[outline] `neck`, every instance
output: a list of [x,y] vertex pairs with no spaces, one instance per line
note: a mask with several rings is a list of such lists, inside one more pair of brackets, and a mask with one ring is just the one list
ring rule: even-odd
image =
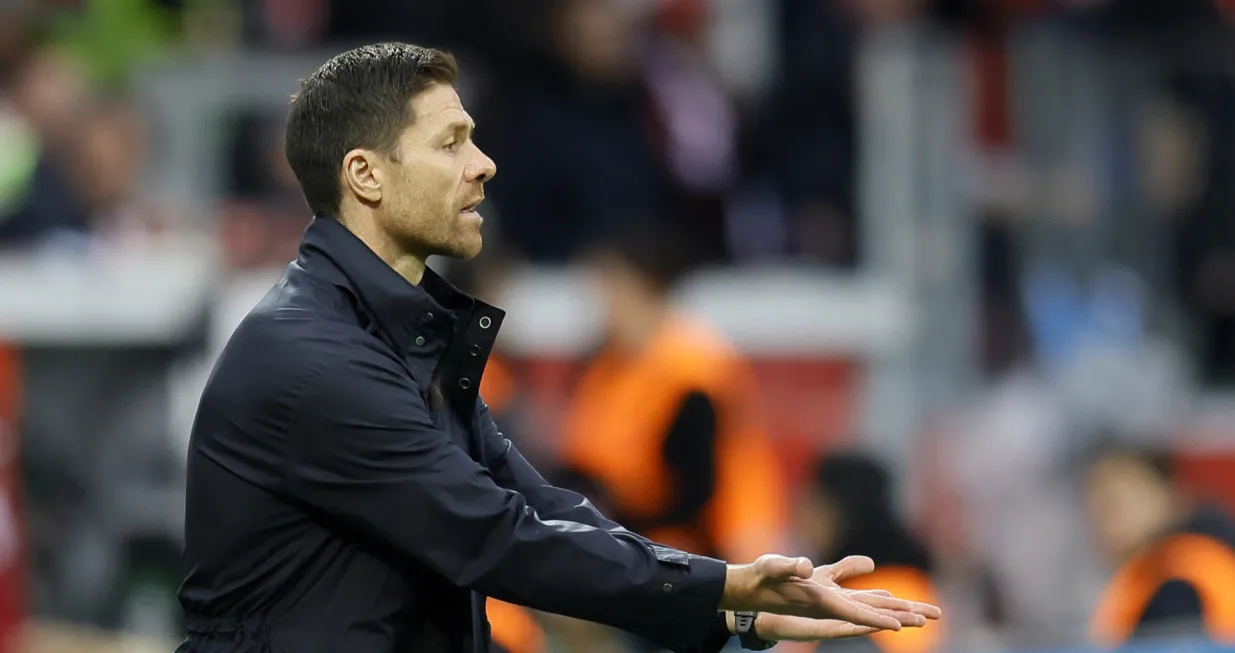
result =
[[384,231],[377,226],[377,221],[372,219],[348,219],[340,216],[340,222],[363,242],[381,259],[397,273],[413,285],[419,285],[423,277],[426,266],[426,257],[408,252]]

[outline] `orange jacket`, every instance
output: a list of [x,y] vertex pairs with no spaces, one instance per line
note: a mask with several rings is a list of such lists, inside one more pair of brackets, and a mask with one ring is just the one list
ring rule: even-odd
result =
[[1209,535],[1182,532],[1168,537],[1126,563],[1109,582],[1091,621],[1091,635],[1100,646],[1118,647],[1131,638],[1155,594],[1167,581],[1180,580],[1192,586],[1200,597],[1204,627],[1208,636],[1221,643],[1235,644],[1235,550],[1229,544]]
[[492,641],[508,653],[540,653],[546,650],[546,635],[530,610],[524,607],[489,598],[486,602],[486,614],[490,624]]
[[678,315],[666,321],[642,352],[629,356],[607,349],[586,368],[565,418],[562,443],[564,462],[600,482],[619,514],[635,520],[651,518],[661,513],[674,497],[675,480],[663,457],[663,443],[686,395],[700,391],[709,397],[718,415],[716,487],[699,524],[681,524],[642,534],[654,540],[693,552],[715,551],[732,562],[748,561],[761,554],[779,548],[786,521],[784,491],[773,447],[758,418],[752,372],[738,354],[718,333],[698,322]]
[[492,415],[500,415],[512,406],[516,393],[516,382],[514,374],[504,357],[494,350],[486,363],[484,374],[481,379],[480,392],[490,410]]

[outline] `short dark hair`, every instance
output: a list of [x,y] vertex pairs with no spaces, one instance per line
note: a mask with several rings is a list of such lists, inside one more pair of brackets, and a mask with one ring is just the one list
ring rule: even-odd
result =
[[408,44],[391,42],[364,46],[336,55],[301,83],[301,92],[294,96],[286,127],[285,152],[289,164],[299,182],[310,209],[315,215],[334,215],[339,209],[342,193],[338,180],[344,154],[355,148],[370,148],[393,155],[399,134],[412,119],[410,101],[419,93],[437,83],[454,84],[458,73],[457,63],[451,54],[439,50]]

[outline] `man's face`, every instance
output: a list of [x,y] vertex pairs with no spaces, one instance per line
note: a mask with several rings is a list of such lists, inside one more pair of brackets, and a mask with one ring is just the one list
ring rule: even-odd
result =
[[483,184],[495,175],[495,164],[472,141],[474,123],[463,107],[455,88],[445,84],[435,84],[417,95],[412,102],[413,122],[399,137],[393,157],[384,167],[389,168],[382,182],[381,218],[384,228],[408,251],[424,257],[439,255],[468,260],[478,254],[482,247],[481,226],[483,220],[475,208],[484,198]]

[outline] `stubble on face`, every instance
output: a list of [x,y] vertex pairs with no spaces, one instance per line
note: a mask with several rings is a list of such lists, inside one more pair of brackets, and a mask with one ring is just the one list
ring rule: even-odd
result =
[[383,200],[385,229],[410,253],[423,258],[435,255],[468,260],[479,253],[482,243],[479,214],[463,210],[483,197],[483,183],[491,174],[476,175],[477,166],[492,165],[470,139],[474,123],[463,107],[456,91],[450,85],[438,84],[427,89],[411,100],[413,121],[400,135],[390,160],[391,164]]

